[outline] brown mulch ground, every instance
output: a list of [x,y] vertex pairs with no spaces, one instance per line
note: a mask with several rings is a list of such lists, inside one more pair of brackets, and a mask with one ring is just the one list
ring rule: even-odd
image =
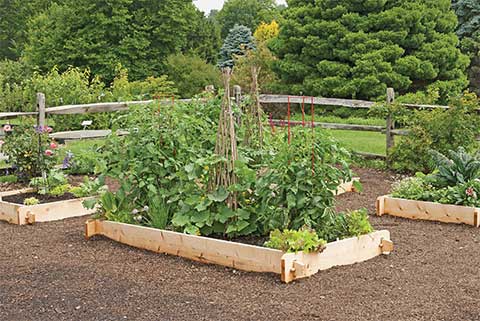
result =
[[[282,284],[278,276],[270,274],[248,273],[213,265],[205,265],[177,257],[156,254],[128,247],[99,237],[87,242],[83,237],[83,218],[25,226],[18,226],[0,223],[0,320],[330,320],[480,320],[480,230],[472,227],[406,220],[387,216],[371,218],[376,229],[389,229],[396,246],[395,253],[352,266],[335,268],[289,285]],[[361,169],[356,171],[362,178],[365,189],[362,195],[349,194],[339,197],[339,209],[366,207],[373,213],[376,197],[388,191],[393,176],[383,172]]]

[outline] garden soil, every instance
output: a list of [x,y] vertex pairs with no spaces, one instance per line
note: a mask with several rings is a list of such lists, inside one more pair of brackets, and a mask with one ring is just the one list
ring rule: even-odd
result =
[[[334,268],[288,285],[280,283],[280,277],[272,274],[249,273],[213,265],[207,265],[172,256],[156,254],[121,245],[100,236],[86,242],[83,234],[85,218],[75,218],[57,222],[40,223],[30,226],[16,226],[0,222],[0,320],[202,320],[283,320],[480,320],[480,229],[466,226],[407,220],[388,216],[380,217],[371,216],[375,229],[389,229],[396,246],[393,254],[350,266]],[[363,194],[347,194],[340,196],[338,208],[342,210],[366,207],[373,213],[376,197],[387,193],[394,177],[388,173],[374,170],[356,169],[365,187]]]

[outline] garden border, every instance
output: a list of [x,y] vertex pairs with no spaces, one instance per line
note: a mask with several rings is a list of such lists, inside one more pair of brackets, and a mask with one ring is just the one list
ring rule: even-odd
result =
[[386,195],[378,198],[376,203],[377,215],[381,216],[386,214],[410,219],[421,220],[436,221],[446,223],[465,224],[480,227],[480,208],[462,206],[436,203],[432,202],[420,201],[396,198]]
[[389,254],[393,249],[393,244],[390,240],[390,232],[386,230],[378,231],[365,235],[328,243],[324,251],[320,253],[285,253],[281,251],[263,247],[163,230],[141,226],[97,219],[87,221],[85,225],[85,235],[87,240],[96,235],[101,235],[123,244],[150,251],[174,255],[209,264],[216,264],[250,272],[269,272],[281,275],[281,280],[287,283],[316,274],[319,270],[325,270],[335,266],[348,265],[366,261],[382,254]]
[[90,215],[95,213],[96,209],[86,209],[82,204],[84,200],[92,199],[92,197],[80,198],[68,200],[52,202],[29,206],[25,205],[7,202],[2,200],[3,197],[27,193],[36,191],[33,189],[20,189],[22,190],[9,191],[0,193],[0,221],[5,221],[12,224],[22,225],[33,224],[36,222],[46,222],[60,220],[67,218]]

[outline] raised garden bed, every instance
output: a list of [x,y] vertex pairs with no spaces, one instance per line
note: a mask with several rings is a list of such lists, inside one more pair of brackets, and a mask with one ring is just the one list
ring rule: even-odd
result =
[[201,262],[226,266],[241,270],[255,272],[267,272],[280,274],[282,281],[286,283],[315,274],[319,271],[328,269],[335,266],[348,265],[368,260],[380,255],[390,253],[393,249],[393,244],[390,240],[390,233],[386,230],[373,232],[367,235],[342,240],[326,244],[324,252],[306,254],[302,252],[294,253],[285,253],[281,251],[268,248],[198,236],[109,221],[97,220],[88,220],[85,233],[87,239],[96,235],[101,235],[121,243],[135,247],[159,253],[164,253],[179,256]]
[[20,190],[10,191],[0,193],[0,220],[6,221],[10,223],[19,225],[32,224],[36,222],[45,222],[59,220],[67,218],[93,214],[96,210],[90,210],[83,207],[83,201],[90,198],[76,198],[54,201],[50,201],[46,198],[43,203],[36,205],[22,205],[19,201],[31,196],[31,193],[35,193],[33,189],[24,189]]
[[377,215],[381,216],[385,214],[395,216],[412,219],[435,221],[447,223],[465,224],[472,225],[476,227],[480,227],[480,208],[443,204],[423,201],[419,201],[395,198],[388,196],[383,196],[378,198],[376,203]]
[[356,177],[351,179],[351,181],[340,184],[335,192],[335,194],[336,196],[341,195],[345,193],[352,192],[356,192],[355,183],[356,182],[360,182],[360,178],[358,177]]

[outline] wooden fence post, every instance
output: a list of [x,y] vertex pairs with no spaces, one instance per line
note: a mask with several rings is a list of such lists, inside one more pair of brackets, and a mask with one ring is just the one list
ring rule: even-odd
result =
[[[386,150],[387,162],[387,166],[391,166],[391,161],[389,157],[389,153],[390,149],[394,146],[394,137],[392,133],[392,131],[394,128],[394,121],[392,117],[390,110],[389,112],[386,121]],[[389,105],[393,104],[395,99],[395,93],[393,88],[387,88],[387,107],[389,107]]]
[[233,87],[234,93],[235,101],[238,107],[239,105],[240,107],[241,101],[242,90],[240,86],[236,85]]
[[46,112],[46,103],[45,94],[41,93],[37,93],[37,104],[38,116],[38,120],[37,125],[42,127],[45,126]]

